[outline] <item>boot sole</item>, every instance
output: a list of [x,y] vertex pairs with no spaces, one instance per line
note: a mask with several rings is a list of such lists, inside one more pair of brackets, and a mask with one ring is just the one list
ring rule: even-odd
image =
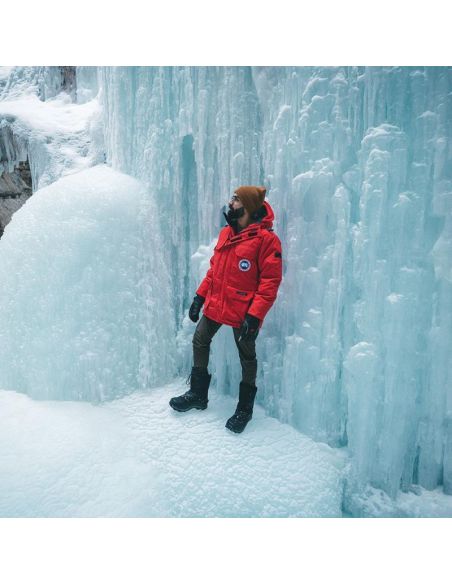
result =
[[227,425],[224,426],[230,431],[234,433],[241,433],[245,430],[245,426],[243,429],[239,430],[234,429]]
[[188,411],[192,409],[204,410],[207,409],[207,405],[203,406],[191,406],[187,408],[180,408],[176,407],[170,403],[170,407],[176,411],[180,412],[184,412]]

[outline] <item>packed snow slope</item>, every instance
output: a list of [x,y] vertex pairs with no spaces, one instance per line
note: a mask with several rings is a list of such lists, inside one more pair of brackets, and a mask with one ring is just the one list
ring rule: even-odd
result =
[[0,391],[0,517],[341,517],[343,461],[332,448],[314,442],[291,427],[266,416],[262,407],[258,406],[244,434],[233,434],[223,426],[235,408],[235,400],[213,393],[207,410],[176,413],[168,405],[169,398],[187,389],[185,383],[179,380],[164,387],[140,392],[100,405],[76,402],[35,401],[17,392]]

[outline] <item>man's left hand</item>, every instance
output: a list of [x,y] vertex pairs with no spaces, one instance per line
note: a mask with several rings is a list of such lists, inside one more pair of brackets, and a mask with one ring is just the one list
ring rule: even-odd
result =
[[260,320],[256,317],[246,313],[245,319],[242,324],[240,328],[238,341],[247,340],[252,339],[257,337],[259,326]]

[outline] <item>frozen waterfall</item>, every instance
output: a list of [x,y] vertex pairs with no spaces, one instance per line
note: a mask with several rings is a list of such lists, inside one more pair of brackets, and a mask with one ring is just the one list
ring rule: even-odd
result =
[[[452,355],[449,349],[452,343],[451,163],[452,69],[431,67],[344,68],[180,68],[102,68],[98,80],[104,94],[104,114],[108,160],[116,167],[150,184],[163,211],[162,230],[167,236],[167,263],[171,265],[173,289],[178,291],[178,323],[196,285],[187,260],[197,248],[213,240],[222,222],[219,210],[228,195],[238,184],[263,183],[269,187],[269,198],[276,214],[276,229],[284,244],[285,274],[279,297],[268,317],[258,350],[260,398],[269,413],[289,422],[310,436],[337,446],[347,445],[352,455],[352,491],[368,482],[391,494],[416,482],[430,489],[441,483],[452,494]],[[212,352],[218,387],[227,388],[240,380],[230,331],[224,331]]]
[[[223,220],[221,209],[234,188],[242,184],[264,184],[276,217],[275,229],[283,244],[284,275],[278,298],[267,317],[258,342],[258,401],[268,413],[313,439],[343,450],[349,456],[343,506],[352,515],[379,513],[369,502],[383,495],[391,501],[402,491],[408,494],[437,488],[452,496],[452,67],[77,67],[75,100],[58,91],[58,68],[15,68],[0,78],[0,163],[10,168],[28,156],[33,173],[34,194],[14,216],[0,241],[2,288],[0,292],[0,386],[39,398],[105,400],[186,375],[190,366],[193,325],[187,318],[187,308],[205,268]],[[231,330],[223,326],[212,345],[211,368],[218,393],[236,395],[241,372]]]

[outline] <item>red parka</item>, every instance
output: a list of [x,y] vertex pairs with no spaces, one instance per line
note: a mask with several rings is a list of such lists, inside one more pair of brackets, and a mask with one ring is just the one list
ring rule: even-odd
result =
[[261,325],[267,313],[276,299],[278,288],[282,279],[282,263],[281,242],[272,229],[274,214],[270,205],[266,200],[264,203],[266,214],[259,222],[252,223],[236,234],[231,226],[227,225],[221,229],[207,273],[196,292],[205,299],[203,310],[204,315],[217,322],[237,328],[241,326],[247,313],[259,319]]

